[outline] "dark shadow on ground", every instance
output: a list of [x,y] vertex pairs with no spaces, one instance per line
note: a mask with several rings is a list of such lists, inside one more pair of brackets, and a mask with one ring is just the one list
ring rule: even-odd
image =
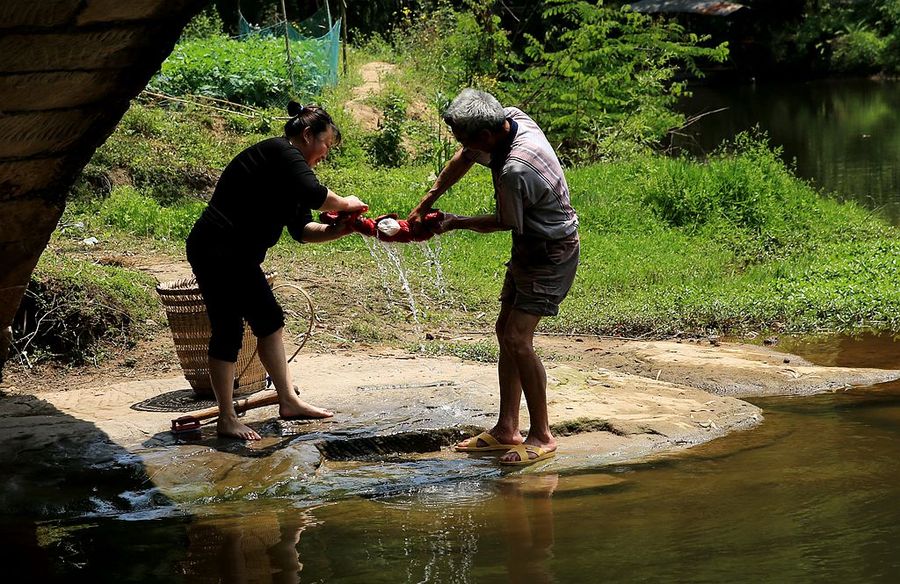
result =
[[[68,531],[89,529],[96,522],[122,517],[172,513],[175,509],[172,503],[154,487],[140,459],[116,444],[94,424],[72,417],[37,397],[0,395],[0,474],[3,478],[3,487],[0,491],[0,563],[8,574],[29,574],[29,581],[48,582],[60,580],[74,569],[83,577],[93,571],[88,568],[100,559],[92,549],[97,542],[92,538],[79,537],[77,545],[66,535]],[[152,535],[152,530],[133,530],[127,537],[128,545],[138,545]],[[148,560],[158,567],[166,558],[156,557]],[[119,538],[116,544],[121,546],[125,540]]]

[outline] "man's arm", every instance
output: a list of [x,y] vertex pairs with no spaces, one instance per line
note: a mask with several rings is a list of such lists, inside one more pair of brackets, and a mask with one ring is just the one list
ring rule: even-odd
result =
[[460,180],[472,167],[475,163],[463,155],[464,149],[459,149],[445,166],[426,195],[408,216],[408,220],[412,222],[420,220],[431,210],[435,203],[446,191]]
[[483,233],[510,230],[511,228],[500,223],[496,215],[464,216],[460,215],[446,214],[444,220],[439,228],[435,231],[438,233],[443,233],[447,231],[459,229],[465,229]]

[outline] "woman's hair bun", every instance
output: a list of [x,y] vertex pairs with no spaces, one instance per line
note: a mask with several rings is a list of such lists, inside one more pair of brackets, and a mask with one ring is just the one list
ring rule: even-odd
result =
[[303,110],[304,106],[295,101],[290,101],[287,106],[288,113],[291,117],[299,115]]

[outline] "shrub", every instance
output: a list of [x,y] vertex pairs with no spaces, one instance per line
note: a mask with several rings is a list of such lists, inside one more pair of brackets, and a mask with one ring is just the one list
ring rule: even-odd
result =
[[374,165],[384,167],[398,167],[405,163],[408,157],[402,143],[404,122],[406,121],[406,111],[407,105],[403,97],[398,94],[394,93],[385,97],[383,109],[383,118],[380,124],[379,131],[368,140],[367,150]]
[[200,38],[206,38],[223,34],[223,23],[215,6],[209,6],[192,18],[182,32],[181,41]]
[[107,349],[131,347],[136,337],[143,333],[148,319],[157,317],[159,307],[153,292],[155,282],[152,276],[115,267],[104,266],[56,255],[48,250],[42,256],[29,284],[14,322],[15,346],[19,353],[27,355],[31,365],[43,361],[51,361],[80,364],[102,358]]
[[697,233],[705,231],[712,240],[727,241],[742,263],[755,263],[767,257],[787,254],[792,246],[802,246],[814,223],[818,195],[804,183],[795,179],[780,158],[780,150],[769,148],[764,134],[743,132],[702,166],[684,159],[661,161],[647,177],[642,190],[643,202],[661,219],[670,226]]
[[408,9],[404,10],[400,22],[393,30],[392,39],[396,50],[409,65],[408,69],[432,91],[454,95],[463,87],[474,86],[489,90],[494,89],[499,75],[517,61],[510,47],[508,36],[493,8],[494,2],[490,0],[464,0],[468,11],[455,11],[446,4],[431,12],[414,13]]
[[856,27],[832,40],[832,49],[831,62],[834,69],[840,72],[869,72],[874,71],[881,67],[883,55],[888,45],[888,40],[880,37],[874,32],[863,28]]

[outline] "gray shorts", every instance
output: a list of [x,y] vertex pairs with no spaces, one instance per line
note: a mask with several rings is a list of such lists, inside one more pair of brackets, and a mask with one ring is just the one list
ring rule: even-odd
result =
[[541,316],[554,316],[558,314],[560,304],[566,296],[573,284],[579,261],[580,246],[578,234],[575,232],[569,236],[556,240],[546,240],[533,237],[513,234],[512,257],[507,264],[507,270],[503,287],[499,298],[501,302],[508,303],[518,310]]

